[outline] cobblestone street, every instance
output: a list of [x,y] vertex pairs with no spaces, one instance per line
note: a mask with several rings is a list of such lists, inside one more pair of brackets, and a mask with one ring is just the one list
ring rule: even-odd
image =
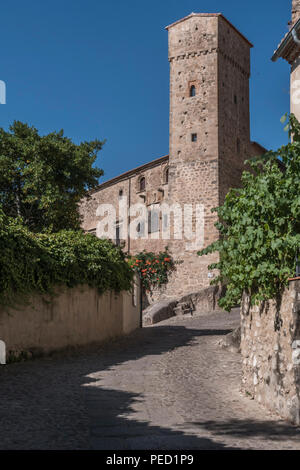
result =
[[300,435],[299,428],[289,425],[240,393],[240,355],[222,350],[217,344],[221,337],[233,329],[239,321],[238,313],[209,315],[180,318],[176,317],[136,332],[127,337],[99,348],[95,347],[26,362],[0,367],[0,449],[219,449],[300,449]]

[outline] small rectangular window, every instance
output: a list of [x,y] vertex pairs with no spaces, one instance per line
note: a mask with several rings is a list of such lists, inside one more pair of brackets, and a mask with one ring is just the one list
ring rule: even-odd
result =
[[197,142],[197,134],[196,133],[192,133],[191,136],[191,141],[193,142]]

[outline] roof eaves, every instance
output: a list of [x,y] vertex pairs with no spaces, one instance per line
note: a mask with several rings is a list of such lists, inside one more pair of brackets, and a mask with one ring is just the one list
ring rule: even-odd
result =
[[294,25],[291,29],[284,37],[278,46],[273,55],[271,59],[274,63],[279,57],[283,58],[283,56],[288,47],[291,43],[293,41],[293,31],[298,32],[300,28],[300,18]]
[[123,173],[109,180],[102,183],[95,188],[89,191],[89,194],[92,194],[100,190],[110,186],[127,178],[135,174],[152,167],[160,164],[163,163],[169,159],[169,155],[164,156],[146,163],[133,169]]

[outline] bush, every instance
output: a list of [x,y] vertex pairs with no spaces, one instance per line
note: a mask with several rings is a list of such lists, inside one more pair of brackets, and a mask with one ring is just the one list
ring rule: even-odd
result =
[[144,251],[130,258],[129,263],[133,271],[137,272],[142,281],[142,285],[145,290],[151,292],[154,288],[158,288],[166,284],[168,281],[169,274],[175,269],[175,264],[166,247],[165,251],[156,254],[152,252],[148,252]]
[[[224,283],[227,287],[226,296],[220,300],[219,305],[228,310],[240,302],[244,291],[251,297],[251,303],[255,304],[270,299],[279,299],[284,288],[288,283],[288,279],[295,274],[295,259],[300,247],[300,126],[295,117],[291,114],[288,126],[294,141],[274,152],[270,152],[249,162],[252,168],[252,172],[243,172],[241,189],[232,189],[227,195],[223,206],[216,209],[220,220],[216,225],[220,233],[220,239],[199,253],[201,256],[215,251],[219,252],[219,263],[211,265],[208,269],[218,269],[220,274],[212,283]],[[284,169],[278,160],[283,163]]]
[[19,296],[26,296],[32,292],[45,293],[51,293],[56,285],[65,285],[69,287],[73,287],[79,284],[87,284],[98,289],[100,293],[110,290],[118,291],[130,289],[133,275],[132,271],[126,262],[122,251],[108,240],[101,240],[92,235],[77,231],[66,230],[55,233],[37,234],[30,232],[22,223],[21,219],[12,219],[6,216],[0,207],[0,303],[5,305],[14,303]]

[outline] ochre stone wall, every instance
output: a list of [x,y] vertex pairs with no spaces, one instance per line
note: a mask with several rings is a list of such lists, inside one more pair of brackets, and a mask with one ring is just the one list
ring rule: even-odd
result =
[[[119,194],[121,190],[126,202],[127,208],[136,204],[145,202],[148,208],[158,205],[168,197],[168,185],[165,181],[165,172],[168,167],[168,155],[136,169],[126,174],[100,186],[98,190],[94,191],[89,199],[85,199],[80,206],[80,212],[83,219],[82,226],[85,231],[95,231],[100,218],[96,216],[96,210],[100,204],[113,204],[116,210],[117,219],[119,220]],[[155,237],[158,234],[154,233],[149,235],[148,239],[139,238],[134,240],[127,235],[123,238],[124,250],[133,254],[135,254],[143,250],[158,252],[164,249],[167,243],[166,241],[159,239],[151,239],[151,236]],[[141,177],[145,177],[145,191],[139,191],[139,182]],[[133,215],[128,221],[129,222],[135,218]]]
[[284,418],[296,424],[300,424],[300,279],[289,282],[289,288],[284,293],[280,307],[278,308],[275,301],[268,302],[259,306],[249,308],[248,299],[244,296],[241,315],[241,351],[243,359],[243,375],[242,384],[243,390],[269,409],[278,413]]
[[[250,43],[220,14],[195,14],[168,27],[169,39],[170,85],[170,148],[169,165],[170,169],[169,198],[170,203],[193,204],[204,204],[204,247],[210,244],[219,237],[215,225],[218,216],[210,210],[221,205],[229,188],[240,186],[240,178],[244,160],[249,157],[250,139],[249,110]],[[198,291],[209,286],[211,279],[216,273],[208,271],[208,265],[219,260],[215,254],[199,258],[197,254],[198,249],[187,249],[187,239],[170,241],[170,249],[175,258],[184,262],[178,266],[167,287],[166,295],[174,296]],[[190,96],[188,92],[191,85],[196,87],[196,96]],[[197,134],[197,142],[192,141],[191,134]]]
[[101,342],[110,338],[121,336],[139,328],[140,320],[139,290],[136,285],[134,294],[124,292],[116,294],[110,291],[100,296],[97,289],[86,286],[80,286],[75,288],[58,288],[55,297],[36,295],[32,295],[27,303],[8,309],[0,307],[0,339],[6,343],[7,353],[17,355],[22,352],[47,352],[64,348],[80,346]]

